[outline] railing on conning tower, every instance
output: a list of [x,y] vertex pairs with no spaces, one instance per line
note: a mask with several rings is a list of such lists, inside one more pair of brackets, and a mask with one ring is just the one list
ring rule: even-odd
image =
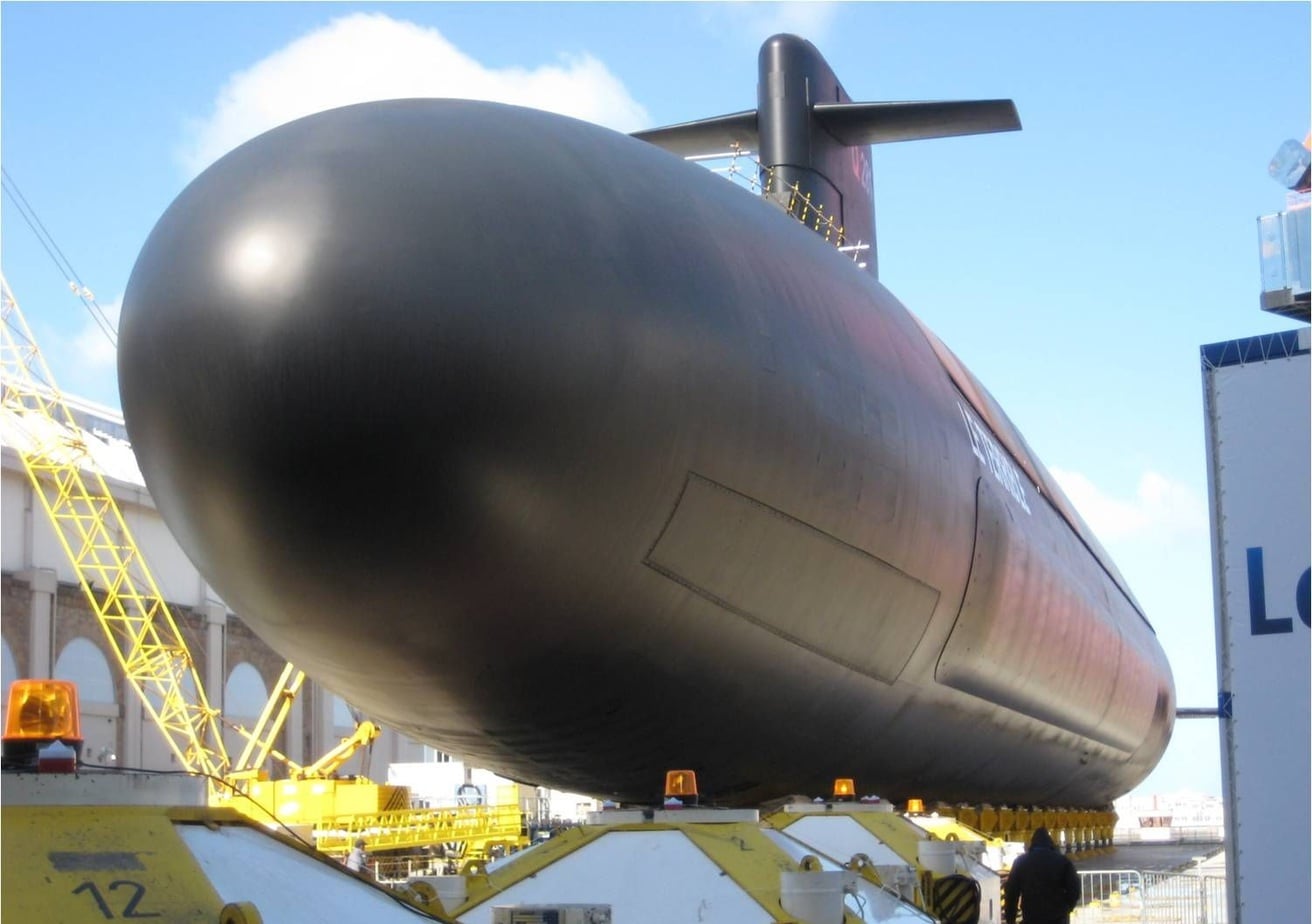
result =
[[764,169],[753,152],[734,147],[729,153],[690,156],[685,160],[696,163],[749,191],[776,203],[788,214],[817,233],[843,253],[849,255],[860,269],[865,267],[864,255],[870,250],[870,242],[848,239],[834,215],[826,214],[823,205],[813,203],[809,193],[803,193],[796,183],[776,189],[773,169]]

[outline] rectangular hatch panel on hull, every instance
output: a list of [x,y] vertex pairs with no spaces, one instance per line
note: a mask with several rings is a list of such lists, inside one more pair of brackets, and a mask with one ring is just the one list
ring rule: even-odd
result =
[[646,559],[647,565],[733,613],[820,656],[892,685],[921,640],[940,597],[938,592],[887,563],[774,508],[691,472],[671,517]]
[[979,480],[974,560],[959,616],[939,658],[936,681],[1087,737],[1128,754],[1139,748],[1149,730],[1161,695],[1156,679],[1161,671],[1147,654],[1151,646],[1133,636],[1151,631],[1095,561],[1040,498],[1034,516],[1014,517],[1008,499],[987,477]]

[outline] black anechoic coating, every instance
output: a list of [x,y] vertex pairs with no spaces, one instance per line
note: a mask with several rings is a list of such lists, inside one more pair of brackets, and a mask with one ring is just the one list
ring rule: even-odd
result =
[[[1147,775],[1170,735],[1170,675],[1155,639],[1132,607],[1101,590],[1104,572],[1067,523],[1035,495],[1031,514],[1015,510],[975,451],[958,394],[920,329],[893,296],[823,241],[769,205],[676,157],[599,127],[531,110],[456,100],[402,100],[336,109],[274,129],[224,157],[181,193],[149,237],[128,284],[120,333],[120,386],[129,432],[156,505],[206,579],[274,647],[375,719],[519,780],[632,799],[649,798],[672,766],[702,770],[703,788],[729,802],[824,790],[834,776],[855,776],[863,792],[1031,803],[1103,804]],[[1065,650],[1026,651],[1029,626],[1052,618],[1078,622],[1085,654],[1066,680],[1050,680]],[[978,498],[988,496],[994,532],[1025,550],[975,566]],[[1001,632],[1013,634],[1019,656],[1005,671],[960,659]],[[1126,676],[1140,678],[1133,696],[1108,692]]]

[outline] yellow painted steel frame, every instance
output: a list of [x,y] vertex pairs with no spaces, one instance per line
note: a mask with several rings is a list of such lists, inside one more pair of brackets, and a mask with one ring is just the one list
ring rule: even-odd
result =
[[381,730],[375,723],[366,720],[359,723],[351,735],[345,737],[332,749],[311,765],[301,767],[293,764],[291,778],[296,779],[326,778],[337,770],[345,763],[361,748],[370,745],[379,737]]
[[732,880],[778,920],[791,920],[780,904],[781,872],[790,872],[805,868],[796,864],[765,836],[757,824],[741,823],[722,824],[716,823],[684,825],[681,830],[700,850]]
[[[910,820],[896,813],[844,811],[843,804],[834,804],[831,814],[850,818],[898,855],[907,865],[915,868],[918,874],[913,904],[928,913],[933,913],[928,897],[928,877],[918,861],[919,843],[925,835]],[[867,864],[868,858],[859,855],[852,858],[833,857],[877,885],[884,886],[876,870]],[[811,814],[778,811],[763,820],[767,826],[783,831],[792,824],[804,818],[817,817]]]
[[[162,732],[183,767],[221,778],[229,764],[218,721],[218,712],[209,705],[189,651],[103,477],[91,464],[82,472],[89,455],[85,444],[70,435],[80,431],[57,389],[6,280],[0,277],[3,342],[0,369],[3,373],[3,405],[13,411],[17,419],[39,422],[29,430],[35,448],[18,452],[32,484],[79,579],[82,588],[127,679]],[[191,680],[196,702],[190,702],[184,691],[184,681]]]
[[499,845],[512,850],[528,846],[528,840],[523,828],[523,815],[517,801],[504,805],[460,806],[448,809],[413,809],[328,817],[315,822],[316,848],[329,855],[345,855],[357,837],[364,837],[371,851],[395,850],[458,842],[463,845],[461,859],[476,860],[487,858],[492,847]]
[[915,824],[942,840],[970,842],[981,842],[988,846],[1001,847],[1004,843],[1004,839],[986,835],[957,818],[950,815],[938,814],[937,815],[916,819]]
[[258,779],[261,767],[273,752],[273,743],[283,726],[294,701],[306,678],[306,674],[288,662],[275,686],[275,693],[267,702],[253,729],[249,732],[241,728],[237,730],[247,738],[247,744],[229,774],[229,780]]

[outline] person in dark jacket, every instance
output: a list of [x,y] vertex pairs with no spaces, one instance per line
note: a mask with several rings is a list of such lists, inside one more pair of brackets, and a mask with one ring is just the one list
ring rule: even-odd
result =
[[1029,849],[1013,864],[1004,889],[1004,917],[1007,924],[1016,924],[1020,910],[1022,924],[1069,924],[1069,915],[1078,903],[1081,893],[1079,878],[1071,861],[1057,849],[1047,829],[1041,826],[1033,834]]

